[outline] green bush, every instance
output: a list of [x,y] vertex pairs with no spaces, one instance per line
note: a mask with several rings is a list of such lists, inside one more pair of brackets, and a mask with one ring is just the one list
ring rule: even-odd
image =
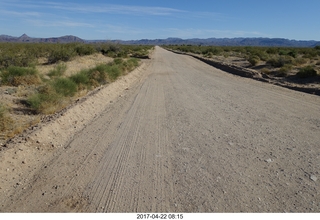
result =
[[93,45],[89,44],[80,44],[75,47],[75,51],[79,56],[90,55],[95,53],[96,52],[97,52]]
[[14,86],[25,85],[30,85],[37,84],[41,83],[41,80],[36,69],[33,67],[23,67],[11,66],[4,70],[3,72],[1,78],[2,76],[2,83],[8,85]]
[[299,66],[307,63],[309,61],[307,59],[300,57],[298,57],[294,59],[293,64]]
[[52,86],[58,94],[60,94],[66,97],[70,97],[74,96],[77,91],[77,85],[75,82],[68,78],[58,78],[52,82]]
[[48,59],[48,64],[51,64],[56,63],[59,61],[65,61],[63,62],[69,61],[69,60],[77,55],[76,51],[69,45],[58,45],[57,47],[53,48],[49,54]]
[[282,67],[286,64],[292,64],[294,60],[292,57],[288,56],[276,56],[278,57],[274,57],[268,60],[267,59],[267,64],[271,65],[272,66],[277,68],[278,67]]
[[301,78],[305,78],[317,76],[317,72],[314,68],[313,66],[306,66],[308,67],[301,68],[299,72],[296,75],[300,77]]
[[107,74],[109,78],[112,81],[116,80],[120,75],[121,72],[120,71],[119,66],[108,66],[107,70]]
[[292,65],[286,65],[288,64],[284,65],[283,68],[282,66],[278,72],[277,76],[284,77],[286,77],[288,74],[292,69]]
[[123,63],[124,62],[122,58],[118,58],[114,59],[113,63],[114,61],[114,64],[119,65]]
[[70,79],[74,82],[79,86],[80,85],[88,85],[90,80],[88,75],[88,71],[84,70],[76,74],[71,76]]
[[61,105],[63,101],[63,97],[52,90],[50,93],[42,93],[40,92],[35,94],[28,97],[27,102],[31,108],[35,110],[39,113],[48,114],[54,113],[57,110],[61,109],[63,106]]
[[251,65],[254,66],[255,66],[259,63],[260,59],[258,56],[254,55],[255,56],[250,56],[248,60]]

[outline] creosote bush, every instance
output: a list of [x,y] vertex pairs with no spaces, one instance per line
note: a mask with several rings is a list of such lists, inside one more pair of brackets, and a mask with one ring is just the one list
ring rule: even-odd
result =
[[299,78],[304,78],[317,76],[317,72],[314,68],[313,66],[307,66],[305,67],[300,69],[300,70],[297,74],[297,76],[301,77]]
[[37,71],[34,67],[24,67],[10,66],[2,72],[1,76],[3,84],[12,86],[27,85],[39,84],[41,81],[40,77]]
[[248,60],[251,65],[254,66],[255,66],[259,63],[260,59],[258,56],[254,55],[255,56],[250,56]]

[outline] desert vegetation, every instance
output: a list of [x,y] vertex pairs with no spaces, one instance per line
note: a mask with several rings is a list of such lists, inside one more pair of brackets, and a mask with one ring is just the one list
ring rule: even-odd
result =
[[[74,43],[65,44],[25,43],[0,43],[0,134],[0,140],[3,140],[20,132],[27,127],[38,122],[43,115],[52,114],[64,108],[77,99],[95,88],[115,81],[118,77],[131,71],[139,65],[139,58],[147,58],[150,50],[152,46],[136,46],[101,43],[92,44]],[[81,57],[86,57],[94,54],[109,57],[110,62],[97,63],[94,67],[86,68],[72,74],[67,74],[68,70],[67,65],[69,61],[76,60]],[[53,68],[45,72],[38,70],[42,67],[47,67],[49,66]]]
[[168,46],[165,46],[165,48],[183,52],[197,54],[207,58],[220,59],[234,58],[242,61],[241,65],[246,66],[244,67],[255,69],[267,74],[277,77],[282,77],[295,76],[304,78],[317,76],[320,72],[320,47],[318,46],[311,48],[296,48],[274,47],[233,47],[227,46],[223,47],[209,46],[181,45],[172,45]]

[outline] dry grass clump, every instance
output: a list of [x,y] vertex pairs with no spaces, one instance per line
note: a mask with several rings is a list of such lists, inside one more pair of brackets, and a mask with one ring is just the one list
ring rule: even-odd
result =
[[3,132],[7,130],[12,126],[13,122],[13,121],[10,116],[9,118],[8,114],[8,111],[6,107],[5,108],[4,104],[0,103],[0,132]]

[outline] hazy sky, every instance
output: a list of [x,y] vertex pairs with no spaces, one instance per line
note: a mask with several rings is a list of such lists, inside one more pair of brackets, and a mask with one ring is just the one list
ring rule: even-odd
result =
[[135,39],[154,39],[171,37],[188,38],[207,38],[214,37],[218,38],[249,37],[261,37],[284,38],[302,40],[320,40],[320,0],[195,0],[191,1],[185,0],[160,0],[156,1],[146,0],[113,0],[109,1],[95,0],[88,1],[80,0],[55,0],[49,1],[29,0],[0,0],[0,33],[18,37],[24,33],[32,37],[54,37],[66,35],[75,35],[84,39],[120,39],[124,40]]

